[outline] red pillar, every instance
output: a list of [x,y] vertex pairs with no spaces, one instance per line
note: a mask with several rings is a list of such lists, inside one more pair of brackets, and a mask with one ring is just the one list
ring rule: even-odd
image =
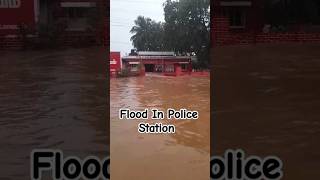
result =
[[181,65],[179,64],[174,64],[174,68],[175,74],[176,76],[180,76],[182,73]]
[[192,64],[191,61],[188,65],[188,71],[190,75],[192,72]]
[[145,76],[145,68],[144,64],[139,64],[141,65],[140,72],[140,76]]

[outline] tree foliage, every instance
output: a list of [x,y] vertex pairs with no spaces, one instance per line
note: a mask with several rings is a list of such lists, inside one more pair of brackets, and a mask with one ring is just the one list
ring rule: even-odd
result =
[[179,54],[183,55],[192,53],[196,54],[202,66],[207,66],[209,57],[210,33],[210,10],[209,8],[210,4],[209,0],[179,0],[181,1],[166,0],[163,5],[164,9],[165,22],[156,22],[147,17],[139,16],[135,21],[135,25],[130,31],[133,35],[131,39],[135,48],[140,51],[173,51]]
[[146,18],[142,16],[139,16],[135,21],[135,27],[134,25],[130,31],[130,32],[134,34],[131,38],[131,42],[132,41],[135,48],[139,51],[158,51],[163,50],[164,47],[163,42],[163,24],[160,22],[156,22],[150,19],[151,18]]

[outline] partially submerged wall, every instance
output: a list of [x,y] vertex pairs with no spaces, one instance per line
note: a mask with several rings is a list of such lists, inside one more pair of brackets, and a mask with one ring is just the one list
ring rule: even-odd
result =
[[234,32],[230,29],[229,24],[228,18],[224,17],[212,17],[212,29],[211,33],[212,37],[212,42],[211,42],[213,46],[233,45],[242,44],[247,44],[270,43],[293,42],[320,42],[320,33],[309,33],[301,31],[294,32],[272,33],[268,33],[258,32],[260,33],[252,32]]

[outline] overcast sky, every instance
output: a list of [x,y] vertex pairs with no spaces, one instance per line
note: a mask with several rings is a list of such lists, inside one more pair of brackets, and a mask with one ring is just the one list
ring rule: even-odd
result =
[[130,51],[133,47],[130,38],[133,35],[129,32],[134,24],[134,20],[140,15],[147,17],[149,17],[154,20],[159,21],[164,21],[163,8],[163,4],[166,0],[111,0],[110,3],[110,45],[111,51],[120,51],[123,56]]

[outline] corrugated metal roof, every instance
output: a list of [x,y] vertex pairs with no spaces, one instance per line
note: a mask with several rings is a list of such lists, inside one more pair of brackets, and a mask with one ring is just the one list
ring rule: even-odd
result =
[[190,59],[191,61],[191,56],[126,56],[122,57],[123,60],[127,60],[125,59],[132,60],[138,60],[142,59],[140,60],[149,59],[164,59],[168,60],[169,58],[169,60],[184,59]]
[[139,56],[175,56],[175,53],[173,52],[169,52],[153,51],[139,51],[141,52],[137,52]]

